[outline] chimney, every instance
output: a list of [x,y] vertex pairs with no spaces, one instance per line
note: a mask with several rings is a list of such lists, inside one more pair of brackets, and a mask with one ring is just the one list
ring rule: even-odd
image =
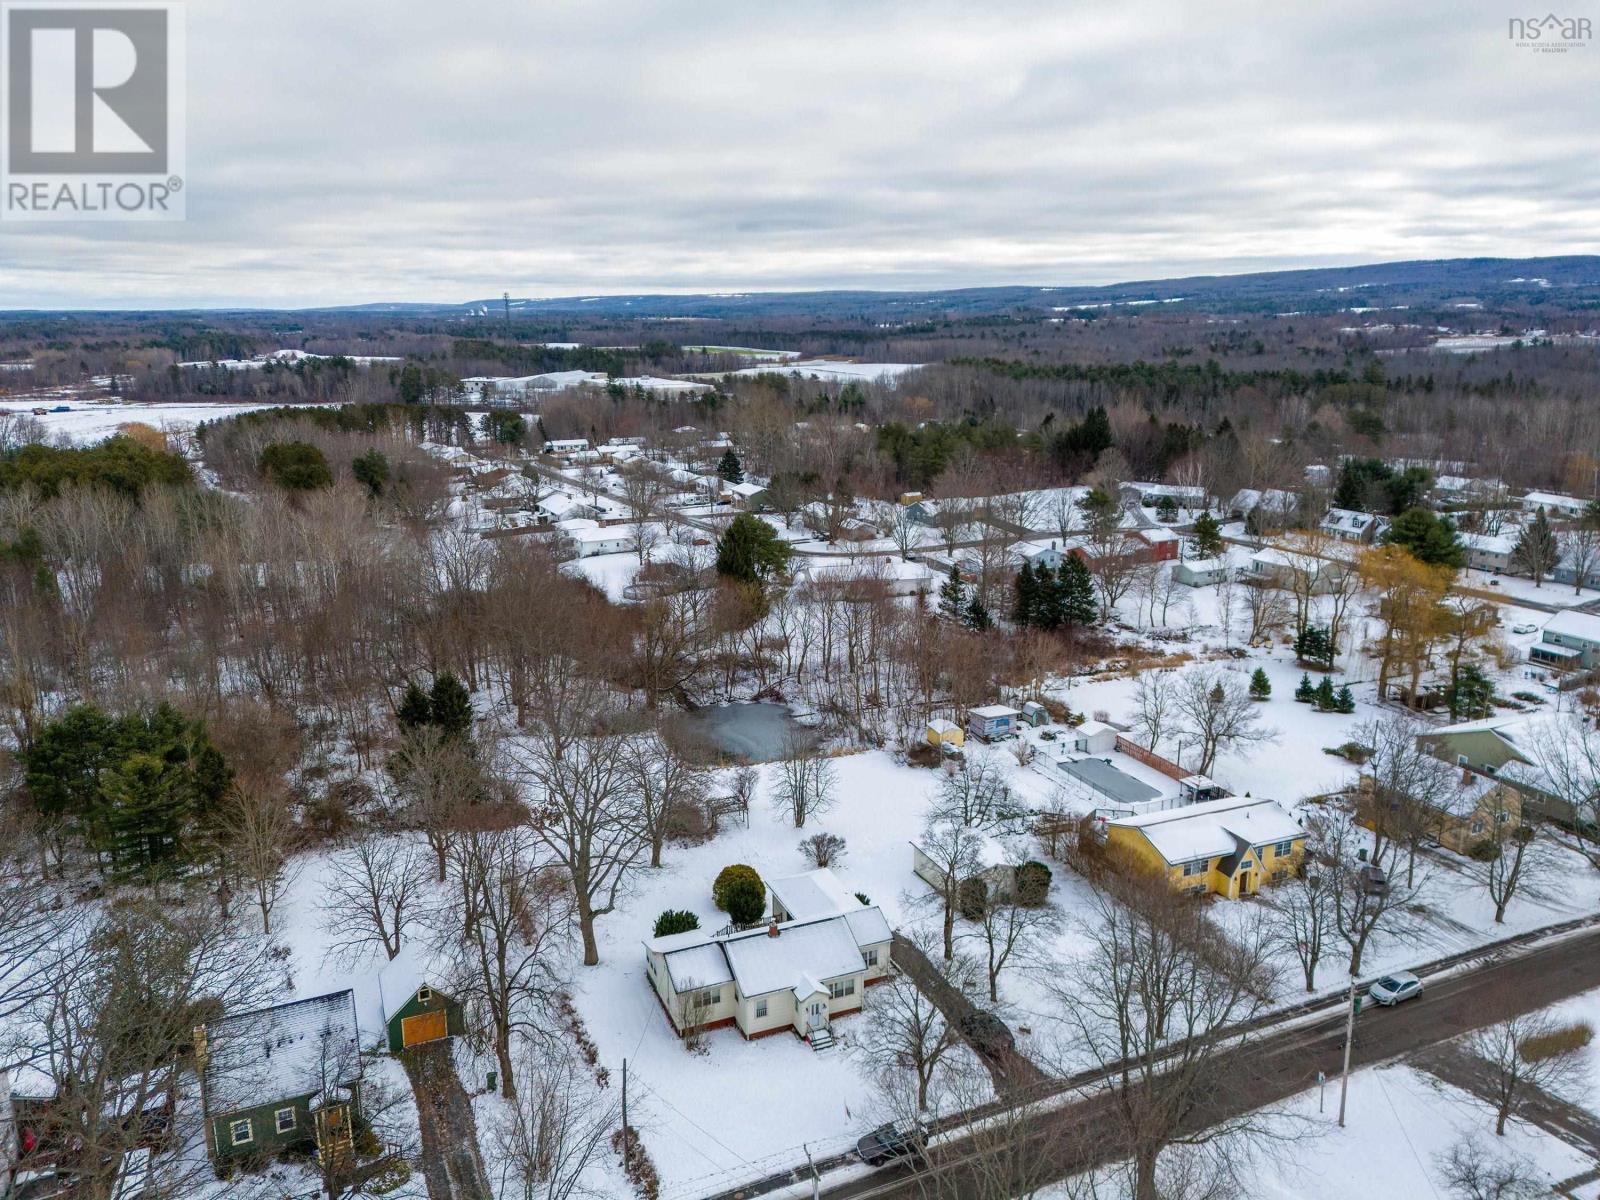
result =
[[779,926],[775,917],[770,920],[767,935],[770,939],[779,937]]
[[1471,769],[1463,766],[1461,782],[1463,787],[1470,786],[1473,781]]

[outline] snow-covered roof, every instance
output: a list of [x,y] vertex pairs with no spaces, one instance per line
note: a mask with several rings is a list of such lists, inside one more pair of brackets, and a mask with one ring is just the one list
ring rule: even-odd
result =
[[1138,829],[1168,864],[1172,865],[1233,853],[1239,841],[1258,846],[1303,836],[1303,830],[1290,814],[1275,801],[1263,799],[1227,798],[1139,816],[1112,819],[1109,825]]
[[1524,505],[1537,507],[1579,509],[1586,507],[1589,502],[1583,499],[1563,494],[1538,491],[1530,491],[1523,498]]
[[1563,636],[1600,643],[1600,615],[1577,611],[1568,609],[1558,613],[1550,618],[1544,626],[1544,634],[1554,633]]
[[1510,554],[1515,550],[1518,539],[1507,535],[1496,535],[1477,533],[1462,533],[1458,535],[1462,543],[1469,548],[1489,553]]
[[746,480],[738,483],[724,483],[724,490],[749,498],[767,491],[766,486]]
[[1093,719],[1085,719],[1077,728],[1078,732],[1087,736],[1108,732],[1119,732],[1115,727],[1106,722]]
[[767,881],[767,885],[774,898],[794,920],[806,920],[843,914],[862,908],[861,902],[845,888],[832,871],[825,867],[801,874]]
[[974,715],[984,719],[996,719],[1008,716],[1017,716],[1021,715],[1018,710],[1004,705],[988,705],[975,707],[969,710],[970,715]]
[[942,718],[935,718],[928,721],[927,726],[929,730],[938,734],[943,734],[956,731],[960,728],[955,722]]
[[1331,528],[1336,527],[1360,530],[1366,528],[1379,518],[1371,514],[1354,510],[1330,508],[1322,519],[1322,526]]
[[681,992],[696,987],[710,987],[733,981],[733,974],[720,945],[714,942],[680,949],[664,956],[675,991]]
[[579,528],[567,530],[568,536],[575,542],[582,544],[602,544],[614,542],[627,542],[633,535],[630,530],[619,527],[597,527]]
[[417,947],[414,942],[406,942],[398,955],[381,969],[378,977],[379,993],[383,1016],[386,1022],[410,1001],[419,989],[426,986],[438,989],[445,976],[444,971],[431,956]]
[[865,971],[865,961],[848,921],[840,918],[805,923],[792,923],[779,927],[779,935],[773,938],[767,930],[757,930],[722,943],[730,968],[742,994],[749,997],[790,989],[802,978],[827,979]]
[[1192,572],[1199,573],[1208,573],[1226,569],[1226,563],[1222,558],[1216,557],[1183,560],[1179,565]]
[[209,1113],[220,1113],[320,1093],[326,1082],[342,1086],[359,1080],[359,1038],[352,991],[348,990],[219,1019],[206,1026],[205,1096]]
[[877,906],[866,906],[844,913],[844,919],[849,926],[859,946],[868,946],[882,944],[891,940],[892,932],[885,916]]

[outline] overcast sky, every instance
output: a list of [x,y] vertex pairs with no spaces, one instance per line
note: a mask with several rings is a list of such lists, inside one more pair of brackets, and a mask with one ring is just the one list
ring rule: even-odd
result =
[[178,224],[0,225],[0,306],[296,305],[626,292],[1061,284],[1431,257],[1600,252],[1600,42],[1557,56],[1518,48],[1507,37],[1511,0],[1292,4],[1011,2],[666,0],[190,0],[188,7],[188,221]]

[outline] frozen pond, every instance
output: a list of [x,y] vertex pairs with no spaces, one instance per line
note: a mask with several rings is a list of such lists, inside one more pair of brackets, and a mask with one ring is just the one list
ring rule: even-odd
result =
[[724,756],[756,762],[772,761],[783,757],[787,746],[797,738],[807,747],[816,743],[816,734],[798,723],[785,706],[773,703],[761,702],[710,706],[683,714],[679,719],[683,730]]

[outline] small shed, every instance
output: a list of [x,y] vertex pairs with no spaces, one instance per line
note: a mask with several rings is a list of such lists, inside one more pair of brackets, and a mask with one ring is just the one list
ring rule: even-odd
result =
[[442,977],[424,956],[408,945],[379,974],[379,989],[389,1051],[396,1052],[417,1045],[465,1034],[463,1006],[459,1000],[439,987]]
[[1180,800],[1186,805],[1226,798],[1230,795],[1227,789],[1205,775],[1191,775],[1179,781]]
[[1227,577],[1227,568],[1225,562],[1220,558],[1202,558],[1175,562],[1173,569],[1174,580],[1191,587],[1201,587],[1222,583]]
[[1090,719],[1082,722],[1075,730],[1075,740],[1078,748],[1081,752],[1098,755],[1110,754],[1115,750],[1118,731],[1115,727],[1105,722]]
[[1036,701],[1027,701],[1022,708],[1022,720],[1027,724],[1034,727],[1046,726],[1049,722],[1049,714],[1044,705]]
[[925,741],[930,745],[937,747],[949,747],[962,748],[965,735],[961,727],[954,722],[943,718],[934,718],[927,723]]
[[988,705],[969,709],[966,727],[966,733],[985,742],[1015,735],[1018,723],[1022,714],[1016,709],[1003,705]]

